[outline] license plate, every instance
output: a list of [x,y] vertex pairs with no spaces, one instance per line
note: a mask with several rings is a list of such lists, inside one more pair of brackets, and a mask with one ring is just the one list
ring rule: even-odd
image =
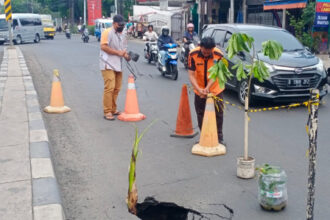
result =
[[308,79],[292,79],[288,80],[288,86],[295,87],[305,87],[310,85],[310,80]]

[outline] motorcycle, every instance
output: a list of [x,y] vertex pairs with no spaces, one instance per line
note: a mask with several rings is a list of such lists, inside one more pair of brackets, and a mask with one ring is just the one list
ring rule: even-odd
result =
[[189,53],[199,45],[200,41],[199,37],[198,36],[194,36],[192,41],[189,41],[183,44],[183,46],[181,48],[180,60],[184,65],[187,70],[188,68],[188,59]]
[[87,28],[83,31],[82,35],[82,39],[84,43],[88,43],[89,39],[89,32]]
[[66,37],[67,39],[71,39],[71,35],[70,30],[68,27],[65,31]]
[[156,64],[158,55],[158,49],[157,42],[153,39],[145,43],[145,47],[144,51],[145,59],[149,60],[148,61],[148,63],[155,62]]
[[177,44],[166,44],[164,45],[166,53],[165,55],[166,57],[165,65],[164,67],[161,63],[161,56],[159,52],[158,56],[158,60],[157,65],[159,70],[164,77],[169,77],[174,80],[177,80],[178,77],[177,58],[178,60]]

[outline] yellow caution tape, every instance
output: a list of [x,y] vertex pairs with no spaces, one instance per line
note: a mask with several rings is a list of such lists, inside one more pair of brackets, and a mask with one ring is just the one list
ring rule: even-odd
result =
[[[313,103],[309,100],[310,101],[307,101],[299,103],[295,103],[287,105],[275,106],[276,107],[258,108],[248,110],[249,113],[263,112],[267,111],[271,111],[283,109],[287,109],[290,110],[290,109],[299,107],[303,106],[308,107],[308,111],[310,112],[310,107],[311,105],[315,105],[317,106],[321,104],[319,102]],[[240,110],[244,110],[245,109],[241,106],[230,102],[226,100],[220,98],[214,95],[213,94],[212,98],[217,101],[223,103],[225,108],[225,105],[231,106]],[[187,85],[187,86],[189,90],[193,90],[193,87]],[[216,107],[219,111],[219,108],[216,103]]]

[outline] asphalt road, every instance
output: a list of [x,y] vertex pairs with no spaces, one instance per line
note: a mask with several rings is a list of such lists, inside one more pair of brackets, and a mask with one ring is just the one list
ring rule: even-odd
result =
[[[191,148],[198,139],[177,139],[169,137],[175,125],[182,83],[188,83],[188,74],[181,65],[178,81],[162,78],[154,66],[149,64],[141,57],[137,66],[143,76],[139,77],[136,82],[140,109],[148,118],[144,121],[135,124],[141,130],[154,120],[159,120],[145,136],[141,143],[141,153],[138,159],[137,178],[140,202],[147,196],[152,196],[161,201],[173,202],[203,212],[227,214],[222,208],[210,204],[225,204],[235,210],[234,219],[245,220],[304,219],[307,194],[307,173],[308,161],[306,154],[308,139],[305,128],[308,115],[307,108],[272,111],[251,114],[250,133],[250,155],[256,158],[256,164],[268,163],[281,166],[287,173],[289,202],[287,208],[281,212],[265,212],[260,209],[257,199],[257,179],[245,180],[236,178],[236,157],[243,155],[243,111],[229,107],[225,111],[224,134],[228,149],[227,155],[213,158],[207,158],[191,155]],[[98,66],[99,45],[93,36],[90,43],[84,44],[77,35],[68,41],[62,34],[51,40],[43,41],[39,44],[26,44],[20,46],[27,60],[42,106],[48,105],[53,69],[59,69],[66,103],[73,111],[62,115],[44,115],[50,137],[52,155],[55,161],[55,169],[61,189],[67,219],[114,219],[136,219],[127,213],[125,201],[128,186],[127,179],[128,167],[134,135],[134,124],[117,121],[110,122],[103,119],[102,103],[103,81]],[[330,159],[329,137],[330,123],[330,95],[319,110],[319,124],[316,186],[315,219],[329,219],[330,213]],[[125,70],[125,80],[119,98],[119,107],[124,108],[125,94],[128,72]],[[142,54],[144,43],[135,41],[129,43],[129,49]],[[225,99],[237,103],[236,93],[225,92]],[[193,121],[196,127],[196,116],[192,107]],[[189,94],[192,106],[193,94]]]

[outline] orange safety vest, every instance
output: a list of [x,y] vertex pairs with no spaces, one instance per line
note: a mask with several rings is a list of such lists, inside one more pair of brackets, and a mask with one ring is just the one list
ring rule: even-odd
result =
[[[190,52],[188,60],[188,69],[195,72],[195,76],[197,83],[200,88],[206,88],[207,84],[210,79],[208,78],[210,74],[208,71],[213,65],[223,57],[221,50],[217,48],[214,48],[210,57],[206,58],[205,58],[201,52],[201,49],[202,48],[198,47],[196,48]],[[221,93],[224,89],[221,89],[219,85],[218,80],[216,80],[216,81],[210,88],[210,92],[215,95],[217,95]],[[194,92],[198,95],[199,95],[198,91],[194,89]]]

